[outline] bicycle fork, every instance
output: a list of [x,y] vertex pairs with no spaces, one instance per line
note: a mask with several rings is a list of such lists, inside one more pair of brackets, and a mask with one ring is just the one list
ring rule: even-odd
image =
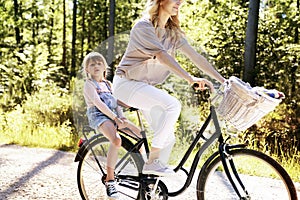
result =
[[[231,155],[228,151],[231,148],[235,148],[240,147],[238,148],[244,147],[244,145],[240,145],[228,146],[229,145],[225,143],[221,143],[219,146],[219,152],[221,156],[222,163],[227,177],[236,193],[241,200],[249,200],[250,198],[250,197],[237,171],[235,166],[234,161]],[[241,195],[236,183],[233,179],[232,174],[233,174],[238,184],[242,189],[246,196],[243,196]],[[232,173],[230,173],[229,166],[231,167]],[[229,165],[228,167],[228,163],[229,161]],[[228,162],[226,161],[227,159],[228,161]]]

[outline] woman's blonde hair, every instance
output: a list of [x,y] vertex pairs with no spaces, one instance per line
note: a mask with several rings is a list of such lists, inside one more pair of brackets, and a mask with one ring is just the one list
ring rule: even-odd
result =
[[[158,23],[159,17],[158,19],[159,12],[159,8],[162,1],[166,1],[164,0],[147,0],[146,7],[146,8],[143,14],[145,18],[146,17],[149,18],[155,28],[158,28]],[[175,41],[180,38],[181,35],[185,33],[180,29],[179,10],[177,14],[178,15],[171,16],[168,20],[165,27],[170,37],[175,39]]]
[[[87,68],[90,62],[93,61],[99,61],[103,63],[105,65],[106,69],[108,68],[108,64],[107,64],[106,60],[103,55],[98,52],[91,52],[89,53],[85,56],[83,61],[82,63],[83,71],[87,78],[90,79],[91,79],[91,77],[89,73],[87,72]],[[106,77],[106,70],[105,70],[103,75],[104,77],[105,79]]]

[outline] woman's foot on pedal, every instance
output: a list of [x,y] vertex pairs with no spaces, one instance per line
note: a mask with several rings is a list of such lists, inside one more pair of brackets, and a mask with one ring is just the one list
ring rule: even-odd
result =
[[175,173],[173,169],[171,169],[167,166],[166,166],[157,159],[156,159],[151,163],[145,163],[144,167],[143,168],[143,174],[151,174],[161,176],[169,176],[174,174]]
[[119,195],[118,197],[118,192],[116,188],[116,184],[114,180],[109,180],[109,181],[105,183],[107,195],[108,197],[108,199],[118,199]]

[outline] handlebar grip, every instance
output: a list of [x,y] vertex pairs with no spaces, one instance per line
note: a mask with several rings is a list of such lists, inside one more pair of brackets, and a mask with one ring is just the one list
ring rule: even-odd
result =
[[192,85],[192,89],[193,88],[195,89],[199,87],[199,84],[197,83],[193,83]]
[[130,107],[129,110],[131,112],[139,110],[138,108]]

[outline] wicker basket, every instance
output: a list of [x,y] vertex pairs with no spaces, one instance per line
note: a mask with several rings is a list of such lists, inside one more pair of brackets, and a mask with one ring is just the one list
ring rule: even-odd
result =
[[225,84],[223,98],[218,107],[217,111],[224,119],[228,121],[237,129],[241,131],[245,130],[254,124],[258,121],[264,116],[275,109],[275,107],[282,101],[279,99],[273,98],[263,93],[259,93],[252,88],[249,84],[244,82],[236,77],[232,76]]

